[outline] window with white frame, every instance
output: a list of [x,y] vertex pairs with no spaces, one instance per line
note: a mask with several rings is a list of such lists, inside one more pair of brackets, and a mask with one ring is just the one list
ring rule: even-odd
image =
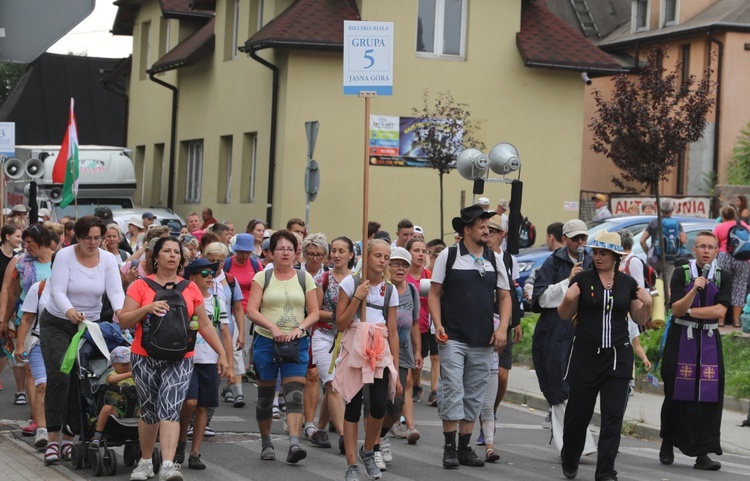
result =
[[416,49],[419,56],[435,57],[463,58],[465,51],[466,17],[467,0],[418,0],[418,17]]
[[677,25],[678,21],[678,0],[663,0],[662,3],[663,10],[662,15],[663,20],[662,23],[663,26],[670,26]]
[[230,203],[231,195],[232,172],[233,156],[233,136],[228,135],[220,137],[220,147],[219,154],[220,162],[218,172],[218,191],[217,201],[220,203]]
[[649,30],[650,1],[651,0],[634,0],[632,9],[633,13],[632,18],[633,31],[636,32]]
[[200,203],[201,199],[202,176],[203,156],[203,140],[188,141],[187,152],[186,178],[185,203],[189,204],[194,203]]
[[254,202],[256,193],[255,187],[258,141],[258,137],[257,132],[249,132],[244,134],[243,138],[241,171],[240,202],[247,203]]

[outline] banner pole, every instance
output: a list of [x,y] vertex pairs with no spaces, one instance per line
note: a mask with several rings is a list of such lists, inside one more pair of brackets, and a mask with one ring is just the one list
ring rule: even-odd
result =
[[[374,96],[374,92],[360,92],[359,96],[364,97],[365,103],[364,140],[364,160],[363,191],[363,206],[362,247],[362,265],[360,273],[360,277],[363,283],[367,278],[367,253],[368,231],[369,201],[369,148],[370,126],[370,98]],[[361,302],[361,322],[366,322],[366,303],[367,295]]]

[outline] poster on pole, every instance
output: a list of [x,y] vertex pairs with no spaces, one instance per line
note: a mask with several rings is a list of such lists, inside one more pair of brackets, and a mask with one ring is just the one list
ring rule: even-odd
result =
[[370,92],[379,96],[392,95],[393,85],[393,22],[344,21],[343,94],[348,95],[359,95],[364,92]]

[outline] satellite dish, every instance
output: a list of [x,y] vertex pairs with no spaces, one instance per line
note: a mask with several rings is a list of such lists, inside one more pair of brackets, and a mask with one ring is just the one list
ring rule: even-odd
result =
[[504,142],[496,145],[491,149],[488,155],[490,168],[492,171],[500,175],[506,175],[512,172],[519,170],[522,164],[519,158],[517,149],[511,144]]
[[468,180],[476,180],[482,178],[487,174],[489,161],[487,156],[477,149],[470,148],[462,151],[459,155],[456,161],[456,168],[461,176]]

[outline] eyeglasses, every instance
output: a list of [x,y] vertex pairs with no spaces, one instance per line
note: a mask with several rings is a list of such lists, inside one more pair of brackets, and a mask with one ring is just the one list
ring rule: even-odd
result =
[[277,248],[273,250],[280,253],[282,253],[287,252],[292,253],[296,252],[296,249],[289,247],[290,248],[286,248],[280,247],[282,248]]
[[698,250],[702,250],[713,251],[718,249],[718,247],[713,245],[710,245],[703,244],[699,245],[695,245],[694,248]]
[[102,236],[93,236],[95,237],[89,236],[82,236],[80,239],[83,241],[90,242],[94,241],[95,242],[101,242],[102,238]]
[[305,253],[305,256],[310,258],[313,259],[321,259],[325,256],[324,255],[323,253]]
[[580,234],[570,238],[570,239],[577,243],[584,242],[586,242],[588,238],[588,235],[584,234]]
[[410,266],[408,264],[401,262],[392,262],[389,264],[391,268],[398,269],[406,269]]
[[215,270],[200,270],[202,271],[194,272],[192,275],[200,274],[203,278],[207,278],[209,275],[213,277],[215,276],[216,272]]

